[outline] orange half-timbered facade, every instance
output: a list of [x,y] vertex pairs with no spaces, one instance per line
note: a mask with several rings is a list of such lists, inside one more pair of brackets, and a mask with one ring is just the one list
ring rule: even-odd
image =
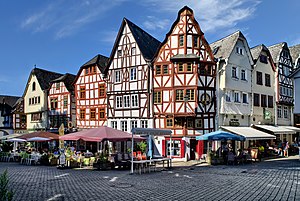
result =
[[[173,131],[172,135],[174,150],[172,154],[175,158],[182,158],[195,159],[203,153],[203,141],[196,141],[195,136],[215,131],[216,102],[215,98],[216,84],[215,76],[216,74],[214,57],[201,29],[194,17],[193,11],[189,7],[184,7],[179,11],[177,20],[175,21],[157,53],[153,66],[154,66],[154,79],[153,83],[154,89],[154,123],[156,128],[167,128]],[[162,154],[166,156],[170,154],[168,149],[170,141],[168,137],[162,138],[161,148]]]
[[160,44],[161,43],[139,27],[128,20],[129,19],[124,18],[114,45],[108,65],[107,70],[107,90],[108,112],[108,126],[117,129],[130,132],[132,128],[140,127],[145,128],[153,128],[153,123],[152,96],[151,98],[152,80],[152,76],[151,61]]
[[76,76],[68,73],[52,81],[50,85],[48,96],[48,107],[49,115],[48,113],[50,124],[50,129],[58,129],[63,123],[65,128],[71,128],[76,126],[76,120],[75,111],[76,113],[75,104],[75,98],[73,82],[74,82]]
[[79,71],[75,80],[76,111],[76,120],[77,128],[81,129],[94,128],[106,125],[107,116],[106,91],[106,85],[105,81],[104,70],[106,66],[108,61],[107,57],[101,55],[97,55],[89,61],[82,66]]

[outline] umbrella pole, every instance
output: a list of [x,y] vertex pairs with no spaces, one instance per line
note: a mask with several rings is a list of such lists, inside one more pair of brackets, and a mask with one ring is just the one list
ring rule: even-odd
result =
[[134,132],[132,132],[132,137],[131,150],[131,174],[133,174],[133,149],[134,145],[133,147],[134,141],[134,137],[133,139]]

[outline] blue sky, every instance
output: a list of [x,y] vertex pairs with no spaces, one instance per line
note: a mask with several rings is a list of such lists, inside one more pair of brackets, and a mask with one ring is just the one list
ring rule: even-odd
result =
[[279,0],[163,0],[68,0],[25,0],[12,0],[8,1],[0,1],[0,62],[0,95],[13,95],[22,96],[30,72],[35,65],[40,68],[61,73],[71,73],[76,74],[82,64],[98,54],[109,56],[117,33],[123,18],[127,18],[161,41],[163,40],[177,16],[177,12],[186,4],[193,9],[196,18],[209,43],[213,42],[237,30],[241,30],[247,38],[250,47],[263,43],[267,46],[285,41],[290,45],[300,44],[300,27],[297,26],[299,17],[297,17],[300,7],[300,2],[296,0],[283,1]]

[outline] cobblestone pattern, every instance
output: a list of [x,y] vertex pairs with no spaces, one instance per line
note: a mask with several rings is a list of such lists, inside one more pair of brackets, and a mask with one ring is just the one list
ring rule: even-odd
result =
[[198,166],[186,167],[177,167],[170,171],[165,171],[150,173],[139,175],[129,175],[129,171],[125,170],[91,171],[93,170],[76,170],[72,169],[64,170],[59,170],[55,167],[37,166],[26,166],[15,163],[0,163],[0,172],[8,169],[10,186],[15,193],[14,200],[38,201],[43,200],[85,200],[89,201],[100,200],[210,200],[300,200],[300,161],[295,156],[288,159],[269,161],[238,166],[210,166],[202,167]]

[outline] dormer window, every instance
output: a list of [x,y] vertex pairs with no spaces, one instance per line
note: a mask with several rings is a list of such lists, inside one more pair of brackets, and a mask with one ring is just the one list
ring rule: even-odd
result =
[[268,64],[268,57],[265,55],[260,55],[260,62],[263,63]]
[[59,90],[60,88],[60,83],[56,83],[56,90]]
[[184,46],[184,35],[179,35],[179,45],[180,47]]
[[32,84],[32,91],[35,91],[36,89],[36,83],[34,81]]

